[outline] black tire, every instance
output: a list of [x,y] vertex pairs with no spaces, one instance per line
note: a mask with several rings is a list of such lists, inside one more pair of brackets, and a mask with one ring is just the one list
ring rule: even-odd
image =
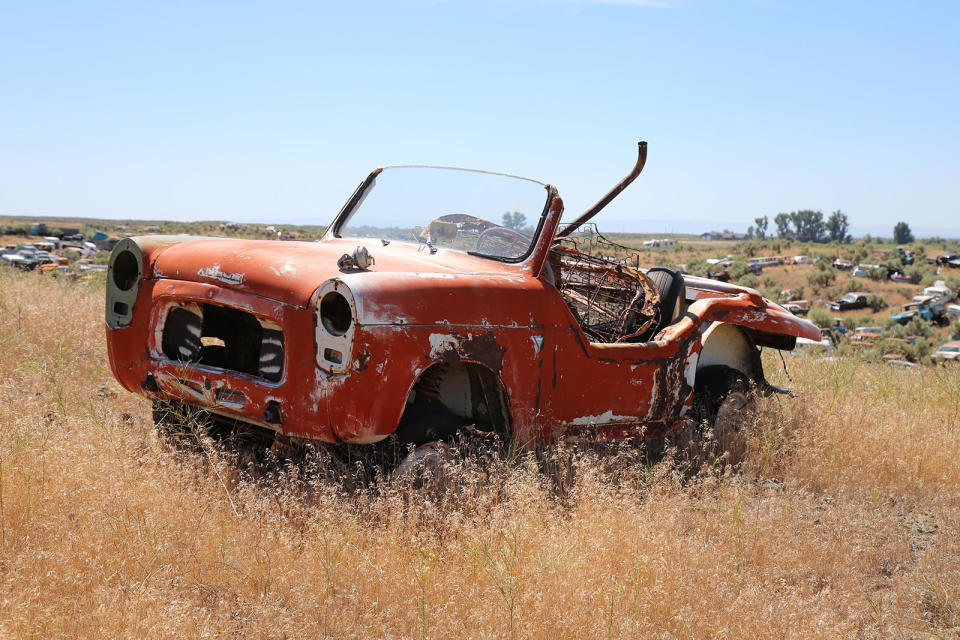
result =
[[402,443],[411,443],[417,445],[421,445],[428,442],[445,439],[457,432],[463,425],[463,420],[439,401],[414,403],[407,408],[396,431],[396,437]]
[[452,479],[449,468],[455,457],[454,451],[446,441],[434,440],[420,445],[412,449],[392,472],[391,477],[397,481],[409,483],[413,488],[420,489],[428,488],[442,491]]
[[677,443],[679,448],[687,453],[689,458],[703,463],[720,461],[737,467],[743,460],[746,450],[747,433],[745,427],[755,418],[756,402],[754,389],[749,378],[737,370],[724,366],[718,365],[704,368],[698,372],[695,386],[693,404],[693,417],[696,421],[696,426],[681,433],[681,441]]

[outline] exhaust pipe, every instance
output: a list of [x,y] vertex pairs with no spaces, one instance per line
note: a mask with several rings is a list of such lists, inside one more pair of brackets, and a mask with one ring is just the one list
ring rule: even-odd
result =
[[647,155],[647,141],[640,141],[638,144],[638,158],[633,170],[611,189],[608,193],[589,209],[574,220],[556,234],[557,238],[565,237],[571,233],[578,227],[591,218],[604,208],[639,176],[644,167]]

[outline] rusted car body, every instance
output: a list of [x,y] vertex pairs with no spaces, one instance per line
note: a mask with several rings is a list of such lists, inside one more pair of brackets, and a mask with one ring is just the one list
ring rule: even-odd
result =
[[[177,401],[285,436],[332,443],[372,444],[394,434],[413,443],[438,435],[422,425],[442,422],[441,436],[462,425],[504,433],[523,446],[537,441],[663,436],[679,428],[691,408],[699,371],[722,366],[763,384],[759,347],[792,349],[797,337],[819,340],[821,331],[750,289],[701,278],[641,269],[628,258],[613,258],[585,250],[599,237],[578,230],[642,170],[647,148],[644,142],[633,173],[590,210],[569,224],[561,225],[562,202],[554,187],[542,184],[544,203],[530,229],[517,232],[464,213],[441,215],[404,239],[349,234],[352,217],[382,174],[378,169],[360,185],[319,243],[151,236],[123,239],[112,252],[106,306],[106,334],[112,371],[122,385],[155,401]],[[491,241],[519,247],[508,255],[479,247]],[[467,238],[475,250],[443,246],[444,233],[451,243]],[[669,301],[653,280],[665,280],[675,289]],[[502,215],[503,209],[486,212],[486,217]]]

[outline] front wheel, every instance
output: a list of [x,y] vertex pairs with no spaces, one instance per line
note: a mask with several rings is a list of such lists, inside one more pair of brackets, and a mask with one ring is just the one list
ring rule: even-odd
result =
[[693,402],[693,416],[697,426],[683,432],[682,436],[686,441],[677,442],[681,450],[687,452],[692,459],[704,463],[722,463],[738,466],[746,455],[747,427],[756,417],[756,401],[755,392],[749,378],[737,370],[723,366],[710,366],[698,371]]

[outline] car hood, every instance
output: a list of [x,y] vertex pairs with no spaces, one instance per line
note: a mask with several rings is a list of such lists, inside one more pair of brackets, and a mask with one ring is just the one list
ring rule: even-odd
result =
[[890,317],[893,319],[904,318],[908,318],[916,315],[920,313],[920,309],[910,309],[912,310],[907,310],[893,314]]
[[303,307],[307,305],[314,291],[327,279],[357,272],[353,269],[340,269],[336,263],[343,254],[352,252],[360,244],[366,247],[377,262],[365,273],[374,278],[377,273],[492,274],[518,275],[523,270],[518,266],[446,249],[431,254],[426,246],[410,243],[394,242],[384,248],[379,242],[338,239],[320,242],[218,239],[211,238],[186,241],[164,247],[152,256],[151,277],[159,279],[174,279],[213,284]]

